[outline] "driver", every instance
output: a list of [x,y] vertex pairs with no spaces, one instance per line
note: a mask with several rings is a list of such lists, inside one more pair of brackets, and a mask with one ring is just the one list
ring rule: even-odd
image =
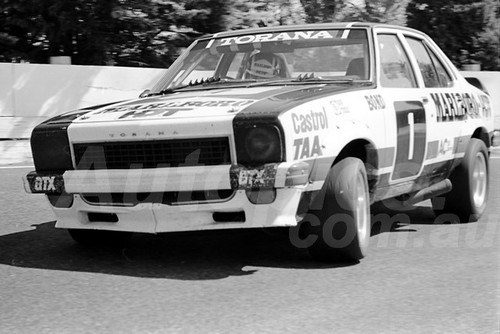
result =
[[249,57],[247,62],[246,67],[244,74],[244,79],[262,79],[285,78],[289,77],[289,74],[287,66],[285,57],[281,54],[267,53],[263,53],[259,52],[254,54]]

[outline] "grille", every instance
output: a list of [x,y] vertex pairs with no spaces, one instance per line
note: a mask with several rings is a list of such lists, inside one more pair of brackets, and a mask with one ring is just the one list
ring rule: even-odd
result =
[[188,139],[153,141],[142,141],[103,143],[80,144],[74,144],[74,149],[76,165],[76,169],[81,170],[108,169],[139,169],[163,167],[218,165],[230,164],[229,143],[228,138],[199,138],[195,139]]
[[89,193],[82,194],[84,199],[91,204],[96,205],[136,205],[142,203],[150,203],[177,204],[181,204],[195,202],[214,202],[227,200],[234,195],[235,190],[208,190],[206,191],[180,192],[165,192],[143,193],[97,193],[93,194]]

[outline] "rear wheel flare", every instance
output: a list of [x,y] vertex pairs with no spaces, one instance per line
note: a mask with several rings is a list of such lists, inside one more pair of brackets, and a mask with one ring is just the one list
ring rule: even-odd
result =
[[443,197],[431,199],[434,211],[438,219],[443,218],[447,221],[452,220],[452,222],[461,223],[474,222],[480,219],[485,210],[488,198],[489,188],[489,176],[488,151],[484,142],[473,137],[470,141],[465,154],[460,164],[452,173],[450,177],[453,187],[453,189]]

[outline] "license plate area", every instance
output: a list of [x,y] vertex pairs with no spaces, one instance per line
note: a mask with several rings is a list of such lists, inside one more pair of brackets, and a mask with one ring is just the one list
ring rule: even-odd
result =
[[25,176],[25,191],[32,193],[58,194],[64,193],[64,180],[61,174],[46,173],[40,174],[42,173],[32,172]]

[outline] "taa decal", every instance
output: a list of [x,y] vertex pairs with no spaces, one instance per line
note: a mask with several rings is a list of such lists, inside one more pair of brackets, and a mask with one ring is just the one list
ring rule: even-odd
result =
[[366,102],[367,100],[368,106],[370,111],[377,110],[381,110],[386,108],[386,106],[385,102],[383,98],[380,94],[376,94],[378,95],[373,95],[365,96]]
[[302,138],[298,138],[294,140],[294,160],[301,159],[309,158],[315,156],[313,155],[321,156],[323,155],[319,139],[319,136],[315,135],[314,138],[306,137]]
[[54,191],[56,190],[55,183],[55,176],[37,176],[35,179],[34,186],[34,190],[37,191]]
[[426,142],[426,117],[424,108],[422,102],[418,101],[398,101],[393,103],[396,113],[397,131],[396,158],[392,180],[396,180],[416,176],[419,174],[424,161]]
[[311,111],[306,114],[300,114],[298,115],[294,113],[291,115],[293,124],[294,131],[296,134],[305,133],[326,129],[328,128],[328,119],[327,114],[324,108],[322,112],[317,112]]

